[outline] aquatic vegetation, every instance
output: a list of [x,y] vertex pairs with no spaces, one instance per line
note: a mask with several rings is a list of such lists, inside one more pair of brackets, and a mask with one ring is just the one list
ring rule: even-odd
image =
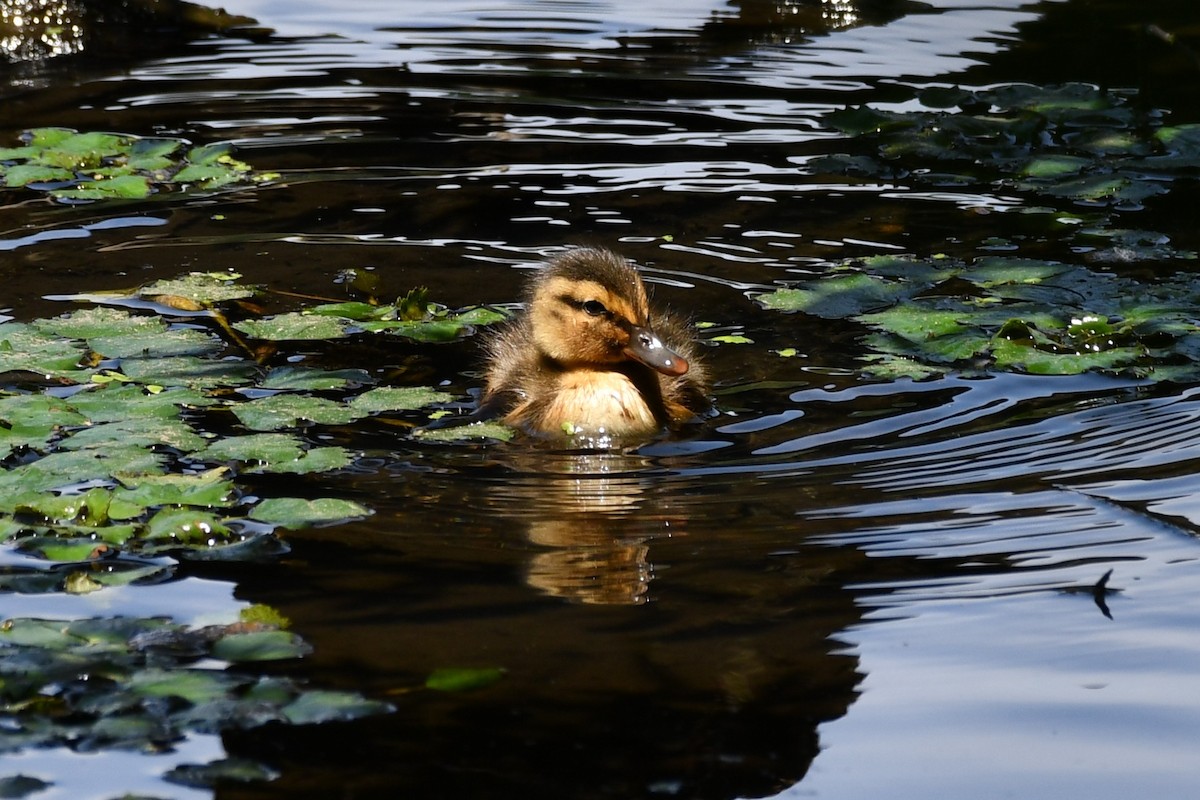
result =
[[[827,123],[846,135],[855,152],[829,155],[807,162],[812,171],[911,183],[917,186],[966,188],[1033,199],[1020,212],[1052,216],[1060,224],[1056,240],[1071,247],[1088,266],[1041,259],[984,255],[971,258],[881,256],[835,265],[826,275],[759,295],[756,300],[768,310],[793,311],[865,325],[866,372],[880,378],[927,377],[952,371],[989,369],[1044,374],[1072,374],[1090,370],[1121,371],[1156,380],[1194,381],[1200,377],[1200,338],[1194,313],[1200,287],[1194,275],[1162,270],[1165,261],[1195,262],[1197,253],[1173,247],[1166,235],[1116,224],[1117,215],[1139,210],[1146,199],[1167,193],[1177,181],[1193,178],[1200,166],[1200,125],[1166,125],[1166,112],[1139,109],[1123,95],[1080,83],[1049,87],[1017,84],[974,90],[934,87],[918,91],[913,98],[924,109],[897,111],[858,106],[828,113]],[[1120,275],[1115,267],[1151,261],[1157,265],[1151,278]],[[976,245],[981,252],[1019,249],[1010,241],[986,240]],[[1051,205],[1068,200],[1076,209],[1067,212]]]
[[[23,558],[0,571],[0,592],[86,594],[171,580],[179,560],[251,560],[275,557],[287,547],[275,531],[341,523],[370,515],[372,509],[341,497],[282,497],[249,485],[255,475],[327,472],[352,466],[360,454],[312,436],[310,429],[344,427],[384,415],[411,415],[418,421],[432,419],[453,396],[428,386],[382,386],[363,368],[323,369],[277,353],[281,342],[242,323],[230,323],[229,313],[252,313],[263,292],[226,273],[197,273],[135,289],[69,299],[100,303],[50,318],[0,324],[0,539]],[[290,679],[255,673],[255,664],[305,657],[311,649],[274,610],[258,606],[234,624],[192,629],[164,618],[10,619],[0,624],[0,707],[7,731],[0,753],[45,746],[87,751],[115,748],[161,753],[186,736],[277,724],[311,725],[391,712],[392,705],[354,693],[308,688]],[[356,334],[371,338],[388,334],[433,342],[456,338],[505,315],[480,309],[452,313],[417,294],[403,298],[390,308],[410,326]],[[208,764],[176,764],[162,774],[166,782],[206,788],[222,781],[271,780],[276,772],[254,760],[220,759]],[[395,694],[421,690],[460,692],[485,687],[503,678],[502,669],[445,667]],[[4,779],[3,791],[24,794],[45,788],[37,780],[15,774]],[[333,338],[350,337],[350,322],[365,315],[310,315],[338,323]],[[436,438],[463,439],[480,434],[469,428]],[[491,425],[484,436],[501,439],[512,431]],[[439,332],[421,336],[424,324]]]
[[0,176],[6,189],[26,188],[43,191],[59,201],[74,202],[120,199],[141,199],[160,192],[188,190],[213,191],[227,187],[260,183],[278,178],[275,174],[255,171],[247,164],[233,157],[228,143],[195,146],[183,139],[167,137],[141,137],[127,134],[77,131],[65,128],[39,128],[23,133],[19,147],[0,148]]
[[918,259],[886,256],[845,263],[823,277],[760,295],[757,299],[766,309],[804,312],[821,318],[850,320],[866,327],[867,371],[880,377],[923,377],[955,370],[993,369],[1041,374],[1073,374],[1089,370],[1126,371],[1156,380],[1195,380],[1200,377],[1200,329],[1194,312],[1200,301],[1200,278],[1184,272],[1150,283],[1059,262],[989,256],[969,263],[949,258]]
[[[298,636],[274,624],[247,620],[195,629],[158,617],[138,618],[117,617],[71,620],[9,619],[0,624],[0,671],[5,677],[0,693],[6,732],[0,751],[7,754],[34,747],[66,747],[82,752],[118,748],[164,753],[187,734],[259,727],[266,724],[309,725],[392,712],[392,705],[351,692],[308,689],[290,678],[255,674],[248,668],[262,662],[301,658],[312,649]],[[245,775],[259,781],[273,777],[272,770],[254,762],[245,762]],[[163,776],[168,782],[180,782],[177,770],[197,770],[197,765],[176,765]],[[225,777],[223,760],[206,767]],[[225,669],[213,669],[213,661],[224,662]]]
[[477,327],[489,325],[507,319],[507,313],[494,308],[479,306],[454,311],[428,300],[426,289],[417,289],[393,303],[387,304],[352,302],[319,304],[301,310],[238,323],[234,327],[253,338],[276,341],[290,341],[344,338],[364,332],[392,334],[420,342],[447,342],[472,334]]
[[1085,84],[1046,86],[1015,84],[978,90],[933,87],[920,92],[916,99],[929,110],[909,111],[881,110],[864,106],[842,109],[828,114],[825,121],[862,147],[859,152],[828,155],[808,162],[812,171],[908,181],[935,186],[960,186],[984,183],[997,190],[1070,200],[1085,206],[1134,209],[1146,200],[1169,190],[1170,182],[1200,168],[1200,125],[1166,125],[1163,112],[1140,111],[1122,95]]
[[[0,587],[18,591],[96,591],[112,585],[164,577],[169,570],[144,560],[163,553],[185,558],[255,559],[279,550],[273,529],[333,523],[369,516],[371,509],[340,498],[261,497],[245,487],[248,477],[270,473],[303,475],[347,468],[359,456],[346,448],[306,435],[310,428],[346,426],[383,415],[416,414],[429,421],[453,396],[427,386],[375,386],[376,379],[364,369],[322,369],[277,356],[280,342],[299,338],[291,326],[273,320],[294,316],[332,322],[336,328],[327,337],[394,335],[422,341],[447,341],[505,316],[488,308],[452,311],[428,302],[423,293],[411,294],[388,306],[369,305],[371,319],[383,323],[373,334],[356,327],[369,315],[343,306],[338,315],[305,310],[231,324],[228,313],[245,313],[262,291],[227,273],[195,273],[131,290],[68,299],[105,303],[45,319],[0,324],[0,454],[6,468],[0,475],[0,536],[18,550],[58,565],[37,575],[11,570],[0,576]],[[430,439],[503,438],[512,432],[494,425],[486,430],[453,430]]]

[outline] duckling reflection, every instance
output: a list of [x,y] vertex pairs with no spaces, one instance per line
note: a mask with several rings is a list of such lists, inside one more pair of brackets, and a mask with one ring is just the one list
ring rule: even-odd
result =
[[646,458],[610,451],[582,453],[539,454],[537,479],[513,481],[491,499],[498,504],[523,508],[521,519],[526,539],[539,549],[528,560],[525,577],[527,585],[547,595],[585,604],[638,604],[646,602],[653,573],[649,547],[654,540],[681,535],[686,528],[686,517],[671,511],[668,498],[656,498],[652,509],[647,501]]
[[676,428],[709,407],[705,389],[706,375],[687,327],[668,314],[652,315],[646,288],[636,270],[626,260],[607,250],[580,248],[555,258],[539,270],[528,287],[525,313],[490,343],[486,388],[480,410],[487,415],[502,415],[504,423],[541,435],[565,431],[598,447],[647,438],[665,428]]

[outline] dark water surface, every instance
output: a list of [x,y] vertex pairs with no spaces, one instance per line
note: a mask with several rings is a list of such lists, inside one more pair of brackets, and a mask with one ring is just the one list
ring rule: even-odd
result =
[[[1061,378],[1003,375],[885,383],[863,380],[853,327],[760,309],[749,293],[856,256],[889,253],[972,255],[997,238],[1019,255],[1080,258],[1068,243],[1031,233],[1025,210],[1046,198],[849,179],[832,184],[804,167],[814,157],[846,149],[822,115],[845,104],[911,105],[912,86],[1079,81],[1132,90],[1179,122],[1200,120],[1200,75],[1189,52],[1143,33],[1153,23],[1200,48],[1195,0],[811,2],[445,0],[441,2],[231,0],[225,7],[276,29],[274,38],[202,38],[168,57],[117,62],[90,56],[9,70],[0,107],[0,141],[43,124],[234,142],[254,167],[284,174],[277,184],[205,201],[66,207],[35,200],[0,207],[4,306],[20,319],[62,312],[45,295],[108,289],[194,269],[233,269],[274,289],[329,296],[341,269],[374,267],[392,295],[423,284],[446,305],[515,301],[527,266],[566,243],[608,245],[643,264],[659,300],[755,342],[709,349],[722,414],[692,433],[626,454],[562,454],[522,445],[416,446],[403,434],[370,429],[346,444],[364,453],[357,469],[311,480],[312,494],[355,498],[378,512],[366,522],[288,534],[289,554],[265,565],[183,565],[175,582],[81,596],[5,596],[4,615],[163,614],[198,623],[250,602],[276,606],[316,650],[285,670],[318,686],[359,690],[397,703],[396,714],[353,723],[190,738],[172,756],[30,752],[0,759],[0,774],[35,773],[57,784],[38,798],[204,797],[157,779],[171,764],[234,755],[262,760],[282,772],[274,783],[221,787],[219,798],[1065,798],[1194,798],[1200,786],[1200,478],[1200,397],[1194,389],[1095,375]],[[438,349],[397,343],[373,369],[402,368],[461,393],[478,386],[475,341]],[[1114,226],[1162,231],[1177,248],[1200,249],[1194,181],[1137,210],[1113,212]],[[500,684],[466,695],[395,694],[442,665],[505,668]],[[1112,569],[1106,616],[1090,588]]]

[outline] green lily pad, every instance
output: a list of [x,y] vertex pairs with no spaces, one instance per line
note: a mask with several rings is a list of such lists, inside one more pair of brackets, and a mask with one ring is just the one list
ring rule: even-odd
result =
[[108,358],[155,358],[208,355],[221,351],[225,347],[220,339],[210,334],[192,329],[176,329],[162,332],[115,336],[90,337],[88,343],[94,351]]
[[128,687],[134,694],[146,697],[176,697],[195,704],[213,701],[224,697],[232,687],[245,681],[228,673],[203,670],[173,670],[148,668],[134,673],[129,677]]
[[378,387],[353,398],[349,404],[352,409],[361,415],[373,414],[382,412],[414,410],[438,403],[444,403],[453,400],[453,395],[427,387]]
[[348,335],[345,322],[338,318],[294,312],[290,312],[259,320],[247,320],[235,324],[235,328],[253,338],[274,341],[295,341],[318,340],[343,338]]
[[57,166],[42,164],[20,164],[8,167],[3,170],[5,188],[17,188],[39,184],[58,184],[73,181],[76,177],[73,171]]
[[157,419],[136,418],[97,424],[76,432],[62,443],[62,447],[69,450],[137,446],[147,447],[156,446],[167,446],[183,452],[190,452],[204,447],[207,442],[188,425],[177,419]]
[[232,662],[266,661],[299,658],[311,653],[312,648],[298,636],[292,633],[280,630],[265,630],[242,633],[236,633],[225,636],[215,642],[210,653],[213,657]]
[[170,474],[127,479],[123,481],[132,486],[120,487],[113,491],[114,500],[145,508],[172,505],[205,508],[226,508],[234,505],[239,492],[233,481],[222,477],[226,470],[213,470],[205,473],[195,474]]
[[124,360],[121,365],[121,372],[132,381],[147,385],[168,386],[182,386],[198,389],[235,386],[249,383],[257,373],[257,368],[253,363],[235,359],[215,360],[189,356],[154,358],[133,358]]
[[276,779],[279,773],[263,764],[249,759],[228,758],[218,760],[202,765],[187,764],[174,767],[163,775],[164,780],[183,786],[204,789],[214,789],[222,782],[246,783],[259,782],[268,782]]
[[295,427],[302,421],[328,425],[346,424],[361,416],[344,405],[327,399],[301,395],[279,394],[233,405],[232,410],[242,424],[253,430],[271,431]]
[[285,366],[270,370],[258,385],[260,388],[285,391],[312,391],[342,389],[352,385],[365,385],[373,382],[368,371],[360,369],[324,370],[298,366]]
[[315,724],[356,719],[366,716],[388,713],[394,709],[388,704],[380,701],[368,700],[356,694],[332,691],[308,691],[282,709],[285,718],[292,724]]
[[435,428],[419,428],[414,431],[414,436],[423,441],[438,442],[452,442],[478,439],[502,441],[510,441],[515,435],[515,430],[499,423],[489,422],[479,422],[464,425]]
[[81,366],[85,352],[78,343],[56,336],[43,333],[28,324],[11,323],[0,323],[0,372],[24,371],[46,376],[82,380],[87,377]]
[[141,297],[156,298],[167,296],[186,298],[201,306],[212,306],[231,301],[253,297],[257,292],[256,288],[236,283],[238,275],[229,273],[215,273],[193,272],[175,279],[157,281],[140,289],[138,293]]
[[347,521],[366,517],[372,514],[371,510],[351,501],[334,498],[324,498],[313,500],[297,498],[271,498],[264,500],[251,510],[250,517],[256,520],[292,529],[304,527],[308,525]]
[[188,185],[210,190],[231,184],[260,182],[274,176],[255,172],[247,164],[232,158],[228,144],[186,149],[184,140],[163,137],[143,138],[130,135],[99,132],[80,132],[59,128],[41,128],[23,133],[24,147],[0,148],[0,173],[7,188],[29,187],[48,190],[52,197],[70,202],[139,198]]
[[104,180],[82,182],[74,189],[54,189],[54,195],[61,199],[83,200],[138,199],[148,197],[153,191],[148,178],[140,175],[117,175]]
[[870,275],[860,273],[834,276],[810,282],[803,288],[783,288],[758,296],[757,301],[769,310],[800,311],[824,318],[838,319],[888,307],[906,295],[908,291],[904,285],[879,279]]
[[77,413],[82,414],[92,423],[111,422],[133,419],[169,419],[179,417],[181,409],[194,409],[212,405],[215,401],[193,390],[177,387],[158,392],[147,392],[142,386],[111,384],[90,386],[87,390],[72,395],[69,401],[70,405]]
[[209,462],[237,461],[263,466],[300,459],[306,454],[303,444],[297,437],[286,434],[267,433],[225,438],[213,442],[203,451],[196,454],[197,457]]
[[146,536],[150,539],[168,543],[172,545],[211,546],[232,539],[232,533],[219,516],[208,512],[190,508],[184,509],[164,508],[151,517],[147,524]]
[[425,681],[426,688],[444,692],[457,692],[468,691],[487,687],[504,678],[505,670],[497,667],[486,668],[440,668],[432,672]]

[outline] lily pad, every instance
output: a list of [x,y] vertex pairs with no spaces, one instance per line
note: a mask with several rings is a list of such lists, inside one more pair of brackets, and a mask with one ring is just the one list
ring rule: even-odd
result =
[[425,681],[426,688],[444,692],[460,692],[483,688],[491,685],[502,679],[505,673],[504,669],[495,667],[485,668],[440,668],[432,672]]
[[368,700],[356,694],[346,692],[326,691],[309,691],[282,709],[285,718],[292,724],[315,724],[356,719],[361,717],[388,713],[394,709],[388,704],[380,701]]
[[222,637],[214,643],[211,653],[213,657],[232,662],[268,661],[299,658],[311,653],[312,648],[295,634],[280,630],[261,630],[242,633],[235,633]]
[[228,144],[190,148],[185,140],[162,137],[145,138],[124,134],[97,132],[79,132],[62,128],[39,128],[22,134],[23,146],[0,149],[0,173],[7,188],[27,187],[47,190],[52,197],[70,202],[141,198],[191,185],[210,190],[233,184],[255,183],[274,178],[272,174],[255,172],[246,164],[232,157]]
[[90,339],[96,337],[115,337],[139,334],[162,334],[168,327],[158,316],[134,315],[124,310],[101,307],[78,310],[52,319],[38,321],[32,324],[40,331],[63,337],[78,339]]
[[515,430],[499,423],[489,422],[478,422],[463,425],[432,428],[419,428],[414,431],[414,436],[423,441],[440,442],[452,442],[478,439],[502,441],[510,441],[515,435]]
[[299,395],[279,394],[233,405],[232,410],[242,424],[255,431],[271,431],[295,427],[302,421],[328,425],[346,424],[360,416],[345,405],[323,398]]
[[312,391],[342,389],[352,385],[365,385],[373,382],[369,373],[362,369],[323,370],[300,366],[285,366],[270,370],[258,385],[260,388],[285,391]]
[[427,387],[378,387],[353,398],[348,405],[361,415],[392,411],[414,410],[438,403],[444,403],[453,400],[452,395]]
[[314,500],[295,498],[269,498],[258,504],[251,512],[250,518],[292,529],[304,527],[308,525],[347,521],[366,517],[372,514],[371,510],[351,501],[334,498],[325,498]]
[[828,278],[811,282],[803,288],[782,288],[760,296],[756,299],[769,310],[798,311],[829,319],[838,319],[888,307],[896,302],[908,293],[904,285],[879,279],[870,275],[860,274],[835,275]]
[[250,298],[257,293],[257,289],[236,282],[240,276],[231,273],[209,272],[193,272],[175,279],[157,281],[140,289],[138,295],[148,298],[177,297],[185,298],[203,307],[215,305],[229,301]]
[[307,314],[300,312],[291,312],[259,320],[248,320],[235,324],[235,328],[253,338],[275,341],[299,341],[333,339],[342,338],[348,335],[347,328],[344,322],[334,317]]
[[42,332],[33,327],[20,323],[0,323],[0,373],[22,371],[44,376],[80,380],[87,379],[83,366],[84,348],[74,341]]

